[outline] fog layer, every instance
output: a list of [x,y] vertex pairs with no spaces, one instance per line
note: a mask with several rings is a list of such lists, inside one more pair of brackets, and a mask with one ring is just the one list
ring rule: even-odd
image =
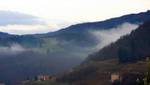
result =
[[105,46],[106,46],[113,42],[117,41],[120,37],[125,35],[130,34],[131,31],[136,29],[138,26],[137,24],[124,23],[120,25],[115,28],[110,29],[108,30],[104,30],[96,31],[94,30],[90,31],[93,36],[95,36],[96,39],[98,43],[96,46],[96,50],[98,50],[104,47]]

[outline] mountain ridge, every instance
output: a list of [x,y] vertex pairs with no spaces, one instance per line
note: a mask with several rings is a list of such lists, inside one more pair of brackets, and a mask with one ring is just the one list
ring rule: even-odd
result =
[[[144,57],[150,55],[150,54],[147,54],[149,53],[148,51],[150,50],[150,49],[148,49],[150,42],[149,38],[147,37],[150,35],[148,35],[150,31],[150,20],[148,21],[147,21],[143,24],[137,29],[133,31],[128,35],[122,36],[117,42],[113,43],[108,46],[104,47],[103,49],[92,55],[89,55],[92,57],[89,57],[89,60],[93,60],[94,59],[95,61],[94,57],[95,55],[95,59],[97,54],[97,59],[95,60],[98,60],[98,55],[99,57],[102,56],[104,57],[105,55],[105,58],[111,56],[113,59],[113,56],[120,58],[123,56],[124,56],[124,58],[128,56],[129,56],[128,58],[137,57],[137,59],[144,56]],[[142,52],[141,53],[140,49],[144,49],[142,50],[145,51],[145,52]],[[137,42],[141,42],[138,44],[141,46],[138,46]],[[121,60],[119,61],[125,62],[125,60]],[[127,50],[127,53],[124,53],[125,50]],[[111,51],[108,49],[110,49],[114,52],[109,52]],[[127,61],[130,61],[130,58],[129,60],[127,59]],[[147,51],[148,53],[144,53]],[[142,54],[139,54],[140,53]],[[108,54],[110,55],[107,55]],[[135,59],[136,61],[136,58]],[[132,59],[131,60],[132,62]],[[134,62],[134,59],[133,60]]]
[[111,84],[110,80],[110,76],[114,73],[124,74],[125,73],[143,73],[147,72],[145,59],[150,56],[150,37],[149,39],[150,33],[150,20],[148,20],[137,28],[138,29],[133,30],[130,34],[123,36],[118,40],[115,42],[107,46],[95,53],[94,53],[87,58],[87,60],[71,71],[65,74],[59,78],[58,79],[59,82],[68,82],[74,85],[109,85]]
[[[35,76],[34,74],[39,75],[37,74],[43,73],[52,75],[51,74],[51,73],[56,74],[58,74],[53,72],[60,72],[60,73],[70,69],[75,66],[79,65],[87,56],[89,54],[94,51],[91,49],[97,45],[97,41],[95,41],[95,37],[92,36],[89,32],[89,30],[93,29],[91,30],[101,31],[103,28],[100,27],[105,27],[106,29],[104,30],[107,30],[107,21],[103,26],[97,22],[96,24],[90,25],[90,27],[87,23],[85,26],[73,27],[60,30],[56,32],[44,34],[28,35],[13,35],[5,34],[0,36],[0,50],[3,54],[5,53],[8,55],[1,55],[0,58],[0,62],[2,66],[0,70],[1,71],[0,78],[1,79],[9,85],[13,82],[13,83],[19,80],[21,81],[27,78],[27,77],[31,77],[30,78]],[[121,17],[116,20],[115,21],[108,21],[112,23],[108,26],[115,26],[113,27],[120,25],[118,21],[118,19],[123,23],[124,22],[128,22],[125,20],[130,20],[137,24],[137,22],[140,24],[144,22],[146,21],[144,20],[150,19],[150,12],[144,12],[142,13],[136,14],[131,16],[126,19],[121,19]],[[134,16],[136,17],[134,18],[136,19],[130,18]],[[9,55],[7,54],[11,53],[14,55]],[[16,54],[13,52],[16,52],[20,54]],[[21,49],[23,51],[17,51]],[[29,75],[23,75],[24,73]],[[114,28],[108,28],[111,29],[116,29]],[[24,72],[24,68],[25,70],[27,72]],[[8,53],[7,49],[8,50],[10,51]],[[5,65],[6,66],[8,67],[6,69]],[[32,68],[36,68],[36,70],[34,69]],[[12,76],[8,76],[8,75],[8,74]],[[14,63],[9,63],[12,62]]]

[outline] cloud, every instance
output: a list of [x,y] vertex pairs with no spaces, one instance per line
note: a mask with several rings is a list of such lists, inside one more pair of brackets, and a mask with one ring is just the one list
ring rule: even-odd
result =
[[42,33],[46,33],[53,30],[52,28],[54,28],[52,26],[44,25],[36,24],[38,25],[12,25],[0,26],[0,31],[3,32],[11,34],[23,35],[24,34],[33,34]]
[[30,15],[22,13],[10,11],[0,11],[0,25],[10,25],[19,24],[23,25],[27,25],[31,24],[29,25],[34,24],[45,24],[45,22],[41,19],[38,17],[37,17]]
[[47,22],[47,21],[41,18],[34,16],[18,12],[8,11],[0,11],[0,30],[1,32],[5,32],[11,34],[16,34],[20,35],[27,34],[45,33],[52,31],[56,31],[58,28],[59,27],[55,24],[51,23],[52,24],[48,23]]
[[96,46],[96,50],[97,48],[98,50],[104,47],[105,46],[106,46],[113,42],[117,41],[120,37],[128,34],[133,30],[134,30],[139,26],[136,24],[124,23],[120,25],[115,28],[109,29],[111,30],[106,30],[94,31],[90,31],[93,36],[96,36],[94,37],[98,40],[96,41],[100,43]]
[[1,55],[12,55],[19,54],[28,50],[28,49],[25,48],[18,44],[13,44],[10,46],[4,46],[0,47],[0,51]]

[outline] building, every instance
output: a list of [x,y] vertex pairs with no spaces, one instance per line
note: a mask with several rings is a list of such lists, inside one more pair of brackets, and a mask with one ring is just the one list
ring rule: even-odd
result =
[[56,81],[56,77],[55,76],[43,75],[39,75],[38,77],[37,75],[37,80],[42,81],[46,81],[47,80],[52,81]]
[[115,73],[111,74],[111,82],[113,82],[117,80],[120,80],[120,75],[118,73]]
[[50,76],[48,75],[39,75],[38,77],[37,75],[37,80],[43,81],[50,80]]

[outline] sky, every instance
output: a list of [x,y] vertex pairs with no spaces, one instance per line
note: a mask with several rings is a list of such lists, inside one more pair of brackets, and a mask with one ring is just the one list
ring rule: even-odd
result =
[[44,33],[52,31],[55,31],[68,26],[72,24],[87,22],[101,21],[109,18],[121,16],[126,14],[142,12],[149,10],[150,10],[150,0],[0,0],[0,31],[9,33],[22,35],[23,34],[27,34]]

